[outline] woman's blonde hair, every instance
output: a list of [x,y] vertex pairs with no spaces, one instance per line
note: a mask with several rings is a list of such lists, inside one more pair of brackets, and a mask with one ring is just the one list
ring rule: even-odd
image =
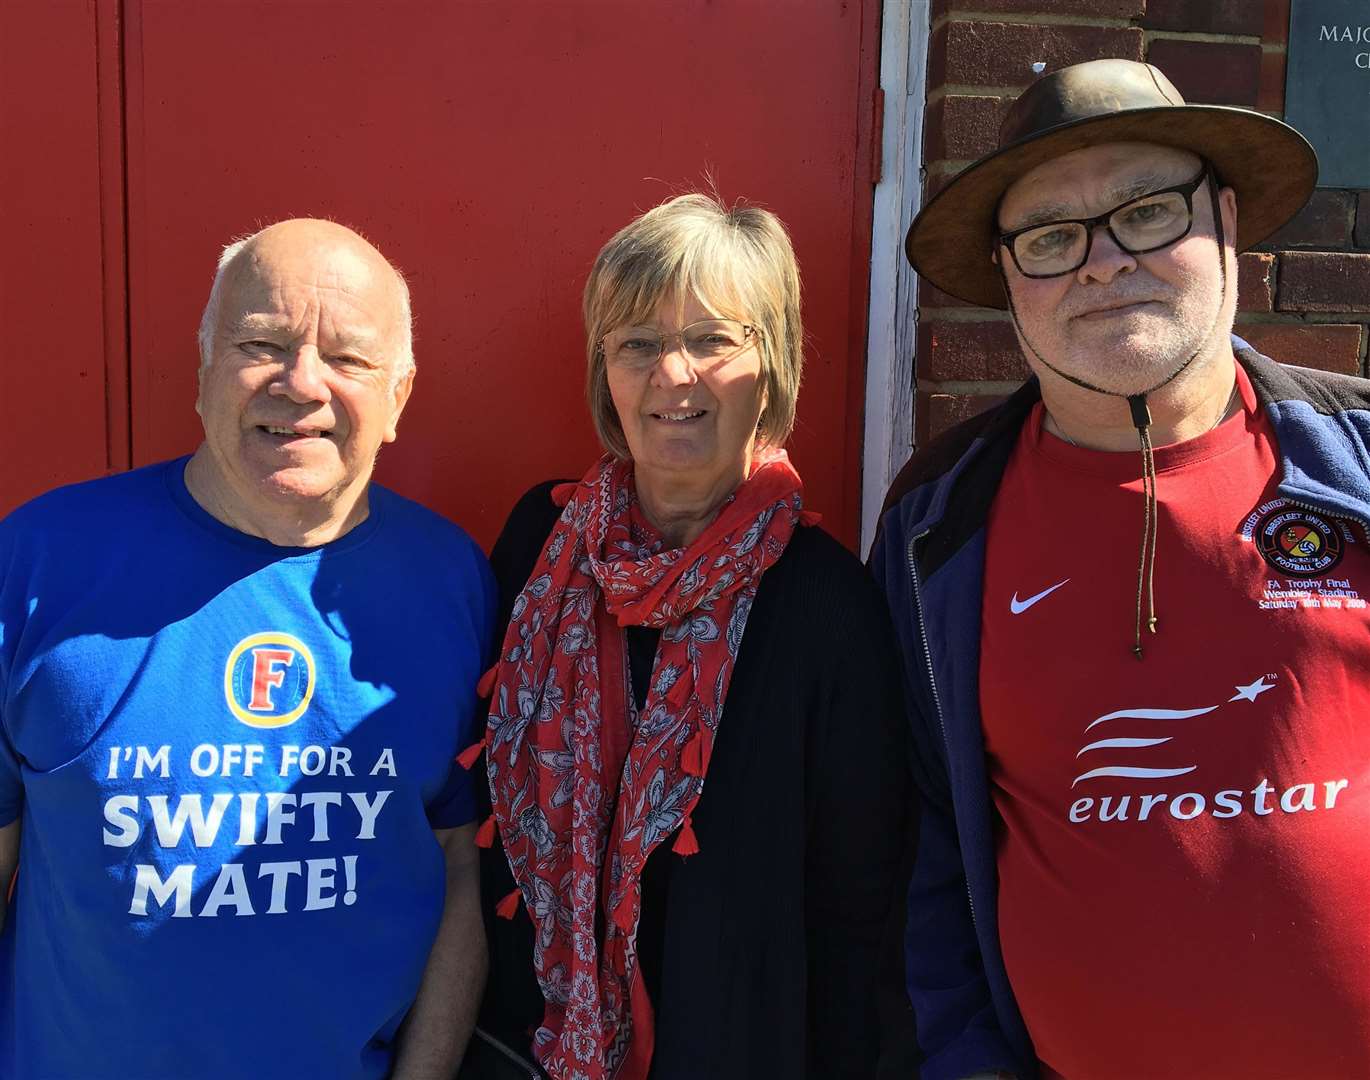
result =
[[714,313],[749,324],[756,330],[761,360],[764,405],[758,425],[758,441],[777,447],[783,445],[793,428],[803,360],[799,273],[790,239],[782,222],[770,211],[746,205],[725,206],[717,197],[697,193],[678,196],[642,214],[614,235],[597,255],[585,288],[582,308],[587,336],[587,398],[597,435],[605,448],[622,459],[631,456],[610,394],[601,339],[616,327],[649,323],[662,300],[672,299],[680,309],[690,296]]

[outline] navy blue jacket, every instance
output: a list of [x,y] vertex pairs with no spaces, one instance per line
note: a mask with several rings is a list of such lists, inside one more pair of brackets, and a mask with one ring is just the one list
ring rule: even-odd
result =
[[[892,487],[870,562],[889,599],[904,662],[914,739],[915,767],[923,798],[918,855],[910,888],[906,954],[908,985],[924,1053],[923,1080],[952,1080],[984,1070],[1007,1070],[1025,1078],[1038,1075],[1035,1053],[1004,969],[997,924],[997,877],[992,810],[980,718],[978,678],[981,610],[988,512],[1021,429],[1040,393],[1032,379],[1000,407],[952,429],[914,458]],[[1370,380],[1275,364],[1234,337],[1234,349],[1275,429],[1280,457],[1280,495],[1330,514],[1370,525]]]

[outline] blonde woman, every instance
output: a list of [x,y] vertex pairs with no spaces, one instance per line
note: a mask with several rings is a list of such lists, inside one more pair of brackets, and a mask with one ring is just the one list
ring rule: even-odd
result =
[[485,872],[505,920],[495,920],[485,1024],[529,1050],[553,1080],[871,1077],[878,1049],[873,992],[883,925],[895,897],[907,795],[898,669],[882,601],[858,560],[816,526],[783,445],[793,425],[802,364],[799,277],[790,241],[775,215],[696,194],[676,198],[640,216],[607,242],[591,270],[584,297],[590,415],[607,453],[575,484],[539,485],[517,504],[492,555],[508,620],[484,744],[495,815],[485,834],[496,843]]

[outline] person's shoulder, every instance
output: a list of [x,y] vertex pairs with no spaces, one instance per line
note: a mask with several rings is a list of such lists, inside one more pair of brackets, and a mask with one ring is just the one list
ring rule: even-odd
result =
[[11,614],[18,609],[9,605],[19,597],[26,602],[35,589],[78,596],[109,576],[119,577],[126,561],[157,561],[149,553],[170,542],[172,520],[178,513],[167,480],[167,471],[183,463],[182,459],[57,487],[24,503],[0,521],[0,602]]
[[783,557],[792,563],[797,571],[841,578],[853,575],[864,576],[865,571],[859,559],[845,546],[820,525],[799,525],[795,530]]
[[455,603],[459,609],[476,600],[483,606],[492,606],[495,589],[489,562],[480,545],[459,524],[414,500],[373,483],[369,496],[373,511],[381,516],[380,526],[365,545],[350,549],[349,573],[370,575],[372,566],[383,564],[386,568],[386,579],[394,589],[407,589],[416,602]]
[[792,603],[797,603],[822,623],[825,612],[861,610],[883,611],[884,603],[874,580],[866,567],[857,556],[822,527],[801,525],[797,527],[783,555],[770,572],[790,597]]
[[553,497],[553,492],[557,487],[573,481],[552,479],[535,484],[522,494],[510,510],[491,555],[498,575],[504,563],[522,568],[525,562],[531,567],[530,553],[535,559],[563,511]]
[[570,481],[562,479],[551,479],[533,485],[516,501],[507,518],[504,531],[520,533],[528,532],[548,534],[563,510],[553,498],[553,490]]
[[1040,398],[1035,380],[1030,380],[1007,398],[947,429],[916,450],[896,475],[889,487],[880,513],[881,517],[910,493],[941,478],[955,470],[978,441],[1017,431],[1032,406]]
[[417,501],[378,484],[373,484],[368,496],[374,508],[383,515],[385,528],[393,541],[412,544],[417,541],[443,551],[480,552],[479,545],[461,525]]
[[1276,360],[1259,352],[1239,339],[1236,343],[1236,351],[1257,391],[1257,395],[1268,405],[1279,405],[1290,401],[1303,402],[1319,413],[1330,415],[1348,411],[1362,411],[1370,409],[1370,381],[1360,376],[1308,367],[1298,366],[1299,357],[1291,357],[1288,362]]
[[16,533],[37,530],[83,528],[123,529],[131,521],[137,521],[148,503],[157,500],[170,501],[165,473],[186,459],[176,459],[140,467],[132,470],[63,485],[36,496],[14,510],[0,522],[0,529]]
[[855,554],[818,525],[798,527],[780,560],[763,576],[746,629],[774,636],[797,673],[821,683],[856,664],[891,662],[893,634],[887,603],[871,573]]

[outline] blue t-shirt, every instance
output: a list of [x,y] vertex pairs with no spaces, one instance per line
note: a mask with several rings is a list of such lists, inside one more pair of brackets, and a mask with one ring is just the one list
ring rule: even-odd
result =
[[453,757],[474,739],[477,681],[490,648],[495,601],[487,560],[464,531],[418,505],[373,485],[368,519],[337,541],[314,549],[278,547],[222,526],[189,497],[182,459],[51,492],[0,521],[0,827],[23,815],[18,887],[0,943],[0,1077],[141,1080],[260,1077],[374,1078],[387,1074],[394,1035],[417,991],[444,902],[444,859],[431,830],[467,824],[476,814],[471,781]]

